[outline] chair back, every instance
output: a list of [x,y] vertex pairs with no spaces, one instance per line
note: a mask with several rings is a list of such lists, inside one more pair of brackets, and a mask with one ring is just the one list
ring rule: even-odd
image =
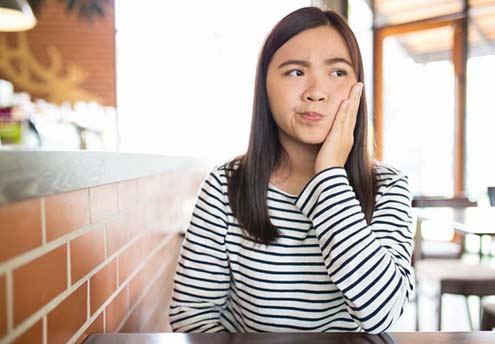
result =
[[[442,207],[459,208],[476,207],[478,202],[470,200],[466,197],[454,197],[450,198],[430,196],[415,196],[412,201],[412,206],[419,208]],[[422,221],[419,217],[417,218],[415,240],[414,242],[415,246],[412,259],[412,265],[415,266],[417,261],[426,258],[423,253],[422,246]],[[450,242],[460,245],[460,251],[457,258],[459,258],[464,252],[464,235],[454,231],[454,239]]]
[[495,206],[495,186],[490,186],[492,187],[488,187],[488,195],[490,203],[490,206]]
[[450,198],[430,196],[415,196],[412,201],[412,206],[420,208],[427,207],[446,207],[457,208],[476,207],[478,202],[470,200],[466,197],[454,197]]

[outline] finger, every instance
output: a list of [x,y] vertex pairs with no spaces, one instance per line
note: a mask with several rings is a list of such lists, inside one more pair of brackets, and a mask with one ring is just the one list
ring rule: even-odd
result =
[[351,105],[352,105],[350,100],[348,99],[342,102],[341,110],[340,110],[336,120],[339,124],[344,124],[348,116]]
[[363,83],[356,83],[353,87],[350,98],[351,105],[351,109],[350,113],[351,115],[355,115],[358,109],[361,96],[362,92],[364,86]]
[[361,97],[364,85],[361,83],[357,83],[354,87],[352,91],[351,98],[351,103],[349,112],[347,116],[348,118],[348,124],[349,128],[353,130],[354,127],[357,119],[358,111]]

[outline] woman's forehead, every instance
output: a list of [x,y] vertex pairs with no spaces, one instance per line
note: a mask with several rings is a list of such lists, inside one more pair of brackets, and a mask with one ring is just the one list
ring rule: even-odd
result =
[[277,50],[273,57],[273,60],[294,59],[308,60],[309,61],[313,59],[317,60],[338,57],[343,58],[350,61],[350,55],[346,44],[340,33],[335,29],[329,26],[323,26],[306,30],[296,35],[289,40]]

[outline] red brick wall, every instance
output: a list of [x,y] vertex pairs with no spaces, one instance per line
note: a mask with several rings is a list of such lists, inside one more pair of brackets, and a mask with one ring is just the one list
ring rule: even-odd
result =
[[89,188],[0,206],[0,342],[41,343],[44,336],[51,343],[81,342],[91,332],[165,332],[170,330],[168,322],[168,307],[174,273],[182,239],[178,233],[189,220],[190,213],[184,210],[192,207],[204,175],[197,171],[177,171],[155,176]]
[[[39,23],[31,30],[27,31],[29,46],[39,62],[46,66],[49,62],[47,51],[47,46],[53,46],[61,53],[65,67],[72,63],[80,67],[88,73],[88,79],[81,84],[81,88],[97,96],[104,105],[115,106],[116,102],[116,76],[115,53],[115,22],[113,0],[108,8],[105,18],[97,17],[91,23],[78,17],[77,13],[67,13],[65,9],[65,3],[57,0],[47,0],[41,8],[40,13],[37,17]],[[17,33],[0,33],[7,36],[11,46],[15,43]],[[34,97],[46,98],[45,94],[37,94],[30,90],[22,89],[16,84],[16,91],[30,91]],[[0,65],[0,79],[8,79],[5,72]]]

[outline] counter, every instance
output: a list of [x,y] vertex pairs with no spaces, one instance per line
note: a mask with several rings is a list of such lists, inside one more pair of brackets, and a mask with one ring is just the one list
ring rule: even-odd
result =
[[187,228],[201,184],[211,167],[206,162],[192,158],[154,155],[80,151],[0,151],[0,343],[25,342],[29,343],[46,342],[81,343],[90,333],[105,332],[169,332],[168,309],[173,279],[184,232]]

